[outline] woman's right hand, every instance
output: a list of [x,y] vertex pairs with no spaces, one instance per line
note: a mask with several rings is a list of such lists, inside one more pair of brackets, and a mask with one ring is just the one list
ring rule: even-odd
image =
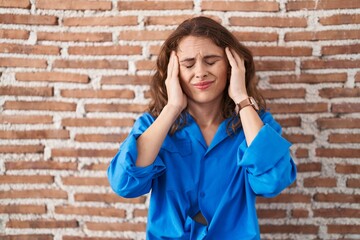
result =
[[186,108],[187,104],[187,98],[182,89],[180,84],[179,73],[179,63],[178,58],[175,52],[176,51],[172,51],[170,55],[170,57],[167,70],[167,77],[165,81],[166,89],[167,89],[168,101],[167,105],[177,109],[179,112],[179,114]]

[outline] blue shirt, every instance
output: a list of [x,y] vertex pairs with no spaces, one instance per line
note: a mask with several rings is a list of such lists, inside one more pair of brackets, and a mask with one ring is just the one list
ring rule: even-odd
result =
[[[248,148],[243,130],[239,130],[237,133],[229,135],[227,129],[230,119],[224,120],[220,125],[210,145],[207,146],[199,127],[191,115],[187,114],[188,124],[174,134],[166,136],[158,155],[152,165],[145,167],[134,166],[137,156],[136,139],[154,122],[154,118],[148,113],[143,114],[135,123],[132,130],[121,146],[119,151],[112,161],[108,169],[108,177],[111,187],[118,195],[129,198],[137,197],[147,193],[152,190],[148,215],[147,232],[147,239],[204,239],[211,240],[260,239],[259,228],[255,205],[256,196],[271,197],[275,196],[294,181],[296,177],[296,168],[289,151],[290,143],[281,136],[281,128],[269,112],[260,114],[264,125]],[[200,211],[209,223],[205,226],[196,222],[190,218]]]

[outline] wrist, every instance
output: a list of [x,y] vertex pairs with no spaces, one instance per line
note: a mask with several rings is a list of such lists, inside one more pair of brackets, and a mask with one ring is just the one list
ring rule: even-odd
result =
[[240,94],[242,95],[238,95],[232,98],[234,102],[236,105],[240,103],[242,101],[250,97],[246,94]]

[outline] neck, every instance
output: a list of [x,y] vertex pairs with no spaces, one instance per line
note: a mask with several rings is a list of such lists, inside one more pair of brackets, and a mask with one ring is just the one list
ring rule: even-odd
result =
[[221,112],[221,102],[215,103],[217,104],[211,103],[205,103],[201,104],[190,102],[188,102],[188,110],[189,112],[194,118],[201,128],[202,127],[206,128],[207,127],[216,125],[217,127],[223,120],[223,118]]

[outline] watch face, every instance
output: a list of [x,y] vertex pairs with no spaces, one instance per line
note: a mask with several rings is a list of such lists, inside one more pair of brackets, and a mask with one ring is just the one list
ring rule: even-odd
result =
[[251,104],[252,104],[256,111],[257,110],[258,112],[259,108],[259,107],[257,103],[253,97],[250,97]]

